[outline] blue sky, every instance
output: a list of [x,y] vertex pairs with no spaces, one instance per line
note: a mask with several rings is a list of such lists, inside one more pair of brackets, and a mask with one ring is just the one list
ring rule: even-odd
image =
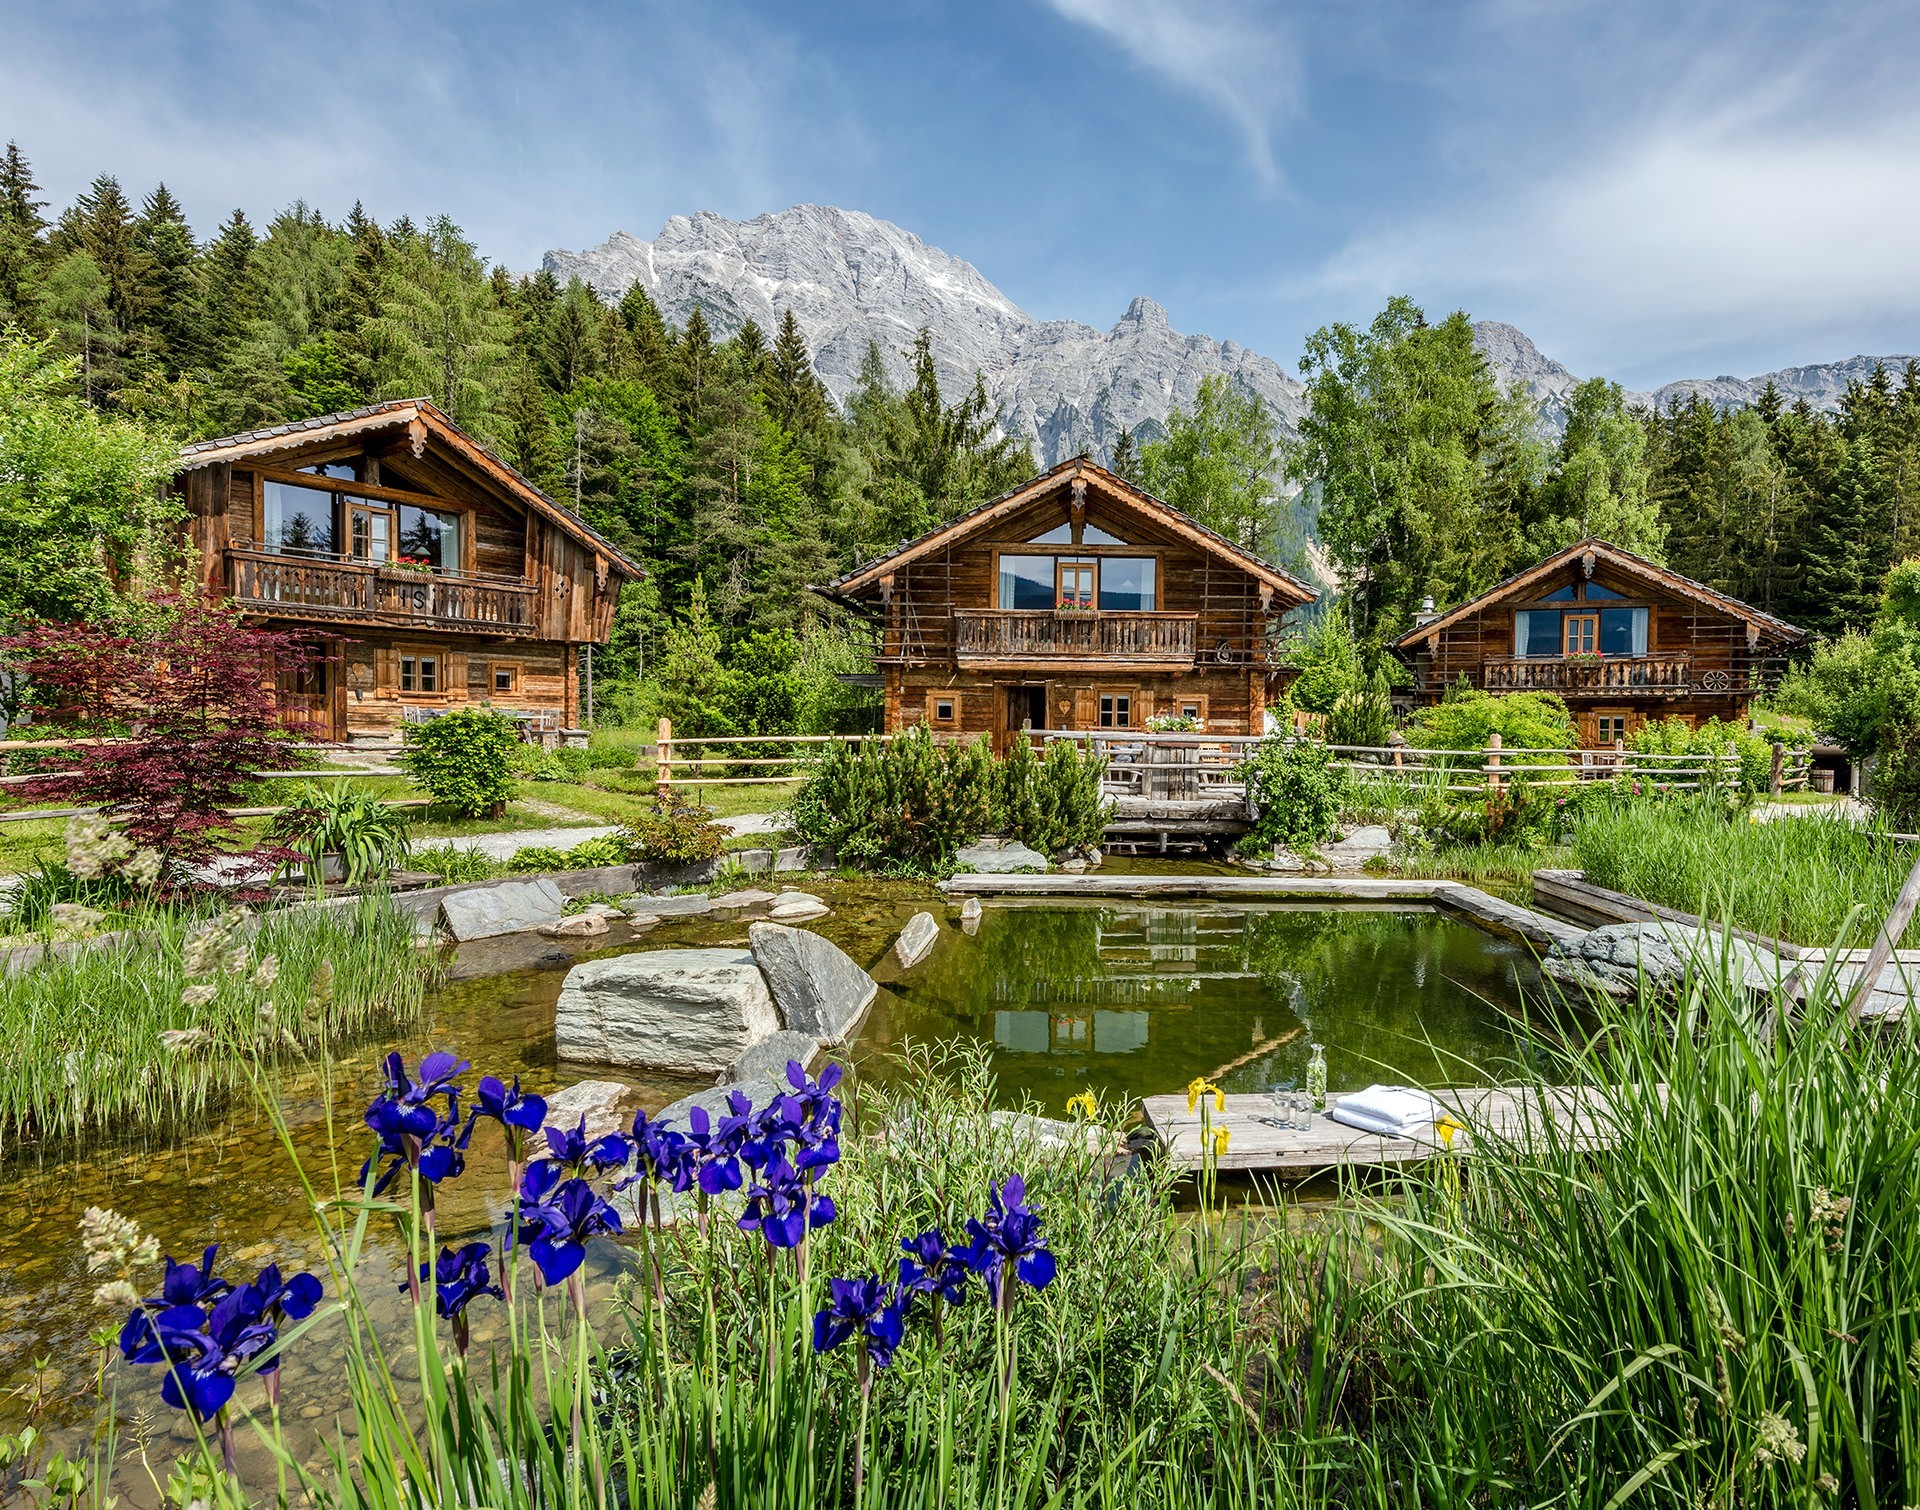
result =
[[260,220],[299,196],[337,217],[356,197],[381,218],[450,212],[494,260],[527,269],[547,247],[592,245],[617,228],[650,238],[667,215],[710,209],[738,218],[808,200],[864,209],[968,259],[1031,313],[1109,326],[1140,292],[1164,303],[1176,328],[1238,341],[1293,366],[1305,332],[1328,320],[1367,320],[1391,292],[1517,324],[1578,373],[1603,372],[1635,386],[1920,347],[1920,6],[1885,4],[1323,0],[1058,0],[541,3],[0,2],[0,136],[18,138],[57,204],[106,169],[137,194],[164,177],[204,231],[237,204]]

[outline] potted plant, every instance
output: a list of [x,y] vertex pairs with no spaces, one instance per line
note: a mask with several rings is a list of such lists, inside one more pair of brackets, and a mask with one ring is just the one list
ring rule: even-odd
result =
[[267,837],[292,851],[309,883],[363,884],[392,870],[405,856],[408,840],[407,819],[400,810],[383,805],[378,799],[339,780],[327,788],[310,783],[303,786],[290,806],[274,818]]

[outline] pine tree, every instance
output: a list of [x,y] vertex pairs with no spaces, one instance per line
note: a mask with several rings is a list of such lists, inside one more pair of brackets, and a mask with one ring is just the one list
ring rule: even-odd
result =
[[[548,298],[537,282],[534,286],[539,294],[530,313],[538,352],[538,367],[543,380],[553,393],[564,396],[598,373],[600,366],[599,303],[584,283],[574,278],[557,297]],[[551,283],[551,275],[543,271],[541,277]]]
[[367,324],[375,356],[377,392],[390,397],[424,395],[446,412],[455,424],[487,441],[493,438],[499,422],[499,410],[510,375],[506,368],[512,327],[509,313],[495,301],[484,265],[471,242],[448,217],[433,220],[425,232],[397,242],[384,280],[378,314]]
[[825,427],[829,414],[826,392],[814,369],[810,353],[791,308],[785,311],[759,388],[768,413],[787,433],[803,441]]
[[667,371],[672,359],[673,340],[658,309],[644,287],[636,280],[624,293],[617,307],[618,318],[628,335],[638,368],[637,376],[659,392],[667,378]]
[[16,142],[9,141],[0,162],[0,323],[10,319],[25,323],[37,312],[37,291],[44,258],[45,207],[29,164]]
[[243,211],[236,208],[205,251],[202,269],[202,287],[206,305],[206,324],[210,342],[209,361],[218,366],[236,348],[261,310],[262,289],[257,261],[259,239]]
[[108,305],[121,331],[131,336],[142,329],[154,301],[152,258],[139,248],[133,210],[116,177],[101,174],[77,200],[61,220],[57,249],[63,252],[85,252],[106,280]]
[[1128,482],[1137,484],[1139,480],[1139,461],[1131,428],[1123,428],[1114,445],[1110,469],[1117,476]]
[[135,242],[150,262],[152,299],[149,324],[155,353],[168,377],[176,377],[208,363],[206,317],[197,271],[199,251],[178,201],[162,183],[145,200],[135,227]]
[[1815,521],[1805,546],[1802,624],[1828,635],[1869,626],[1876,615],[1884,564],[1877,570],[1871,534],[1880,501],[1880,485],[1869,450],[1862,444],[1849,445],[1845,463]]
[[713,381],[717,357],[711,330],[700,307],[696,304],[674,347],[669,393],[676,408],[689,428],[696,427],[700,421],[708,387]]

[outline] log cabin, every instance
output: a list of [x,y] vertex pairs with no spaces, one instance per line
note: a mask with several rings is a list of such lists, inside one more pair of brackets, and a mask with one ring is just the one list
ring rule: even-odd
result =
[[283,675],[279,689],[289,717],[326,741],[391,741],[404,723],[463,706],[490,704],[548,740],[580,723],[589,647],[607,644],[621,587],[643,573],[625,554],[470,437],[426,399],[404,399],[189,445],[182,451],[173,485],[185,501],[199,592],[269,626],[311,638],[318,652],[307,666]]
[[1804,630],[1702,584],[1597,539],[1586,539],[1558,552],[1449,612],[1428,612],[1392,646],[1412,668],[1414,701],[1431,705],[1460,681],[1493,694],[1533,691],[1556,693],[1568,703],[1584,745],[1603,748],[1628,737],[1650,719],[1677,718],[1692,726],[1714,718],[1730,722],[1746,718],[1751,699],[1765,690],[1782,667],[1786,650],[1806,637]]
[[988,737],[1002,752],[1020,729],[1081,731],[1144,728],[1154,715],[1186,715],[1207,733],[1262,734],[1270,694],[1282,672],[1275,654],[1285,616],[1314,599],[1310,588],[1084,457],[1077,457],[842,576],[822,592],[877,625],[886,733],[924,725],[941,736]]

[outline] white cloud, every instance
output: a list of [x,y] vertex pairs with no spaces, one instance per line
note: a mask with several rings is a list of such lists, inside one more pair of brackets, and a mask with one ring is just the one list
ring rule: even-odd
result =
[[1242,135],[1250,164],[1264,181],[1272,183],[1280,177],[1271,140],[1276,126],[1299,107],[1301,78],[1297,54],[1271,16],[1239,0],[1047,0],[1060,15],[1102,33],[1126,51],[1133,60],[1224,114]]
[[1356,239],[1325,263],[1314,281],[1321,290],[1379,298],[1393,291],[1427,292],[1445,303],[1522,324],[1549,318],[1586,350],[1555,353],[1586,371],[1752,343],[1920,317],[1913,249],[1920,236],[1920,121],[1887,119],[1849,132],[1754,130],[1754,123],[1667,122],[1627,143],[1531,183],[1476,196],[1478,204]]

